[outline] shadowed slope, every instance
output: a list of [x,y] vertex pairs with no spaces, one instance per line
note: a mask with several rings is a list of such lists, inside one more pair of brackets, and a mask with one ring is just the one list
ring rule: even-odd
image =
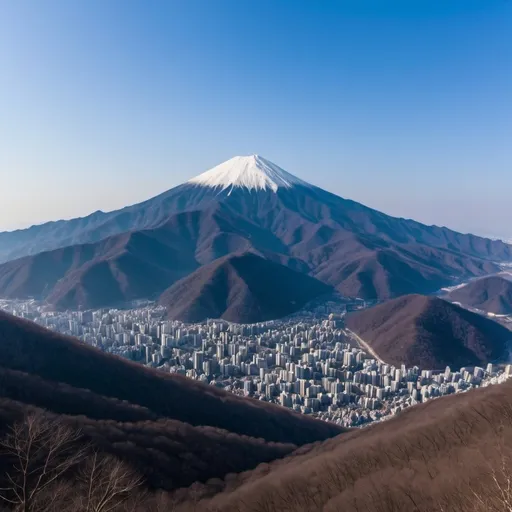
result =
[[189,322],[196,322],[211,318],[222,318],[229,321],[241,323],[252,323],[282,317],[298,310],[306,303],[314,298],[331,290],[328,286],[315,279],[265,259],[252,253],[224,257],[202,268],[175,284],[161,296],[160,303],[166,307],[168,317]]
[[[237,434],[219,428],[204,426],[194,426],[175,420],[156,417],[149,411],[131,404],[110,399],[76,388],[67,388],[38,378],[38,383],[42,388],[35,395],[29,396],[34,390],[30,375],[20,373],[16,375],[0,370],[0,387],[2,394],[0,401],[0,436],[8,425],[20,420],[28,413],[42,413],[41,409],[32,405],[44,401],[48,416],[57,418],[62,422],[82,432],[82,442],[90,441],[97,450],[117,456],[139,470],[145,478],[145,486],[161,489],[171,490],[216,478],[221,478],[228,474],[254,468],[260,463],[274,460],[292,452],[297,447],[289,443],[276,443]],[[78,404],[74,405],[71,400],[63,400],[63,392],[76,399]],[[22,395],[23,400],[15,401],[14,395]],[[23,395],[23,387],[27,383],[29,389]],[[4,461],[0,452],[0,470]],[[78,416],[77,410],[83,410]],[[57,391],[55,396],[50,391]]]

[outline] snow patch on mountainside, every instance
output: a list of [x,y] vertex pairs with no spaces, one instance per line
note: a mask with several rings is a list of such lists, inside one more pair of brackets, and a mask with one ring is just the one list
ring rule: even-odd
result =
[[202,186],[225,189],[238,187],[250,190],[271,190],[275,192],[280,188],[290,188],[295,185],[310,186],[310,185],[282,169],[275,164],[258,155],[250,156],[237,156],[215,167],[188,181],[191,184]]

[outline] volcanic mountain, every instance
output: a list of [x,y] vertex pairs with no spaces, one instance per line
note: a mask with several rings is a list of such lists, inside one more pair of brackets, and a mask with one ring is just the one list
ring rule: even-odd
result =
[[508,346],[512,339],[512,333],[498,323],[439,298],[416,295],[408,295],[384,303],[363,311],[348,315],[346,325],[372,347],[385,362],[395,365],[418,366],[425,369],[442,369],[448,366],[456,368],[466,365],[481,365],[495,360],[504,361],[508,359]]
[[496,275],[474,280],[464,286],[451,291],[447,296],[448,299],[456,302],[488,312],[496,314],[512,314],[512,281],[500,275]]
[[110,305],[135,298],[155,298],[178,280],[216,259],[236,253],[251,251],[265,258],[322,281],[347,296],[371,299],[384,299],[410,293],[430,293],[457,280],[487,275],[498,271],[497,261],[512,260],[512,247],[504,243],[392,217],[309,184],[260,156],[236,157],[148,201],[109,213],[97,212],[85,218],[49,223],[16,232],[0,233],[0,258],[9,261],[0,266],[0,296],[21,298],[33,296],[62,307]]
[[228,255],[202,267],[169,288],[160,298],[160,303],[166,307],[168,317],[188,322],[198,322],[210,318],[219,318],[238,323],[252,323],[282,317],[297,310],[307,302],[320,295],[331,291],[330,287],[311,277],[294,271],[282,265],[272,262],[252,253],[246,253],[239,255]]

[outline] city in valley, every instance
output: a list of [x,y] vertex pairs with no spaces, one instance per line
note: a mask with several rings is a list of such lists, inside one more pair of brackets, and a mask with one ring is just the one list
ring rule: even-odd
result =
[[489,364],[484,368],[447,368],[442,371],[415,367],[396,367],[381,360],[365,342],[345,327],[344,318],[347,311],[367,307],[365,302],[345,303],[336,300],[314,304],[285,319],[251,324],[235,324],[213,319],[202,323],[191,324],[165,319],[164,309],[147,302],[128,310],[108,309],[56,312],[33,300],[25,301],[0,300],[0,308],[17,316],[26,318],[55,331],[75,337],[87,344],[162,371],[177,374],[222,388],[235,394],[275,403],[302,413],[344,426],[361,426],[390,417],[410,406],[437,397],[503,382],[512,374],[511,366]]

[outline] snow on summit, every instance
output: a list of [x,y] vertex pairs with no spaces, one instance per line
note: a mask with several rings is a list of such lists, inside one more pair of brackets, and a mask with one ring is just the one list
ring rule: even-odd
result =
[[190,180],[188,183],[198,185],[224,189],[238,187],[250,190],[271,190],[275,192],[280,188],[290,188],[295,185],[309,186],[307,183],[287,172],[275,164],[258,155],[250,156],[237,156],[228,160]]

